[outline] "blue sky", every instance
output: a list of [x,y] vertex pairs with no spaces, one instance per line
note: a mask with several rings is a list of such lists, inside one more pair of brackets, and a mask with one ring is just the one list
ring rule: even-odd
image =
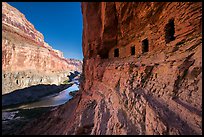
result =
[[82,48],[82,18],[81,7],[80,2],[8,2],[10,5],[16,8],[22,13],[24,14],[28,21],[29,21],[34,25],[36,29],[44,35],[44,40],[55,49],[59,50],[63,52],[65,58],[73,58],[82,60],[83,59]]

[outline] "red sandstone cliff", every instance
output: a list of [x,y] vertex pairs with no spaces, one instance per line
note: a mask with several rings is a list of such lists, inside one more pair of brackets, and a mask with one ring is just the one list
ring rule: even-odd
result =
[[3,33],[2,40],[2,67],[3,71],[17,71],[29,69],[36,69],[40,71],[46,72],[61,71],[69,69],[71,69],[75,70],[77,68],[74,66],[69,65],[61,52],[57,50],[51,49],[53,48],[46,43],[45,44],[43,35],[35,29],[33,25],[25,18],[25,16],[16,9],[8,4],[3,2],[2,5],[2,35]]
[[[90,3],[82,2],[83,24],[83,51],[84,55],[83,72],[83,76],[84,80],[81,87],[81,92],[72,100],[49,114],[41,117],[41,121],[37,120],[30,124],[23,130],[22,134],[135,134],[139,135],[144,134],[157,134],[161,135],[182,134],[202,134],[202,53],[202,7],[201,2],[127,2],[112,2]],[[31,128],[34,123],[36,128]]]
[[[94,124],[89,133],[90,134],[202,134],[202,114],[201,116],[202,108],[202,62],[201,58],[202,44],[202,7],[201,2],[185,2],[161,3],[155,2],[113,3],[82,3],[82,8],[84,25],[83,36],[84,66],[85,80],[83,84],[83,91],[91,94],[91,99],[96,101],[94,120]],[[174,21],[174,25],[171,29],[175,30],[174,38],[171,42],[167,43],[165,38],[167,38],[165,28],[172,18]],[[142,41],[148,38],[148,52],[142,55]],[[119,58],[114,58],[114,48],[119,48]],[[131,56],[130,48],[134,44],[136,56]]]
[[[39,75],[39,77],[45,75],[52,75],[60,72],[65,73],[63,72],[69,73],[68,72],[73,70],[81,71],[82,62],[77,60],[69,59],[64,59],[62,52],[58,50],[52,49],[52,47],[44,41],[43,35],[35,29],[33,25],[28,21],[22,13],[15,8],[4,2],[2,4],[2,67],[3,73],[2,77],[3,81],[3,90],[2,94],[10,92],[16,89],[26,87],[33,84],[43,84],[39,82],[42,81],[40,77],[38,82],[31,82],[33,81],[27,82],[30,80],[34,73],[37,73],[34,75]],[[25,79],[17,79],[18,72],[20,73],[25,72],[26,74],[18,77],[28,77]],[[58,77],[54,82],[55,84],[58,83]],[[15,81],[22,81],[20,83]],[[51,81],[50,84],[54,84]],[[68,76],[64,76],[65,78]],[[45,82],[48,83],[50,82]]]

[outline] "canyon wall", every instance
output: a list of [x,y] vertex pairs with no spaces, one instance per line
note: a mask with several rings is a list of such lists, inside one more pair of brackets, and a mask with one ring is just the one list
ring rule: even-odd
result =
[[[84,56],[83,69],[83,81],[80,92],[75,98],[66,104],[57,108],[56,110],[42,117],[25,128],[21,133],[24,134],[127,134],[146,135],[150,134],[157,135],[202,135],[202,31],[202,2],[100,2],[82,2],[83,26],[83,52]],[[31,126],[37,123],[34,128]]]
[[3,1],[2,6],[2,82],[3,90],[2,94],[8,93],[21,88],[27,87],[32,85],[43,84],[59,84],[66,80],[69,73],[69,71],[82,71],[82,61],[70,59],[65,59],[62,52],[58,50],[53,49],[49,44],[45,42],[42,34],[34,28],[34,27],[25,17],[22,13],[13,7]]
[[[87,93],[91,100],[95,102],[92,108],[95,114],[90,113],[94,119],[89,121],[90,126],[88,131],[80,130],[86,134],[202,134],[202,37],[202,2],[133,2],[129,3],[109,2],[105,3],[82,3],[82,8],[84,28],[83,27],[84,76],[84,80],[82,88],[83,91],[82,96]],[[83,112],[80,125],[82,129],[87,128],[82,124],[89,123],[83,121]],[[131,46],[135,47],[135,55],[131,55]],[[118,50],[118,57],[114,57],[115,52],[116,47]],[[148,46],[147,50],[144,53],[144,46]],[[143,44],[145,39],[147,39],[147,45]]]

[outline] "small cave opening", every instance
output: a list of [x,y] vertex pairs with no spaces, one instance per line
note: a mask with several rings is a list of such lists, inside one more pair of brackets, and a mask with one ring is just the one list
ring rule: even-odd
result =
[[166,25],[164,29],[165,33],[165,42],[168,43],[174,40],[175,40],[174,33],[175,35],[175,29],[174,25],[175,27],[174,23],[174,19],[172,18],[171,18]]
[[131,55],[135,55],[135,47],[134,44],[131,48]]
[[105,50],[101,50],[98,52],[98,56],[99,55],[101,59],[108,59],[109,57],[109,50],[107,49],[103,49]]
[[142,53],[148,52],[149,48],[149,43],[147,38],[143,40],[142,43]]
[[117,48],[115,49],[114,50],[114,57],[119,57],[119,49]]
[[90,50],[90,52],[89,56],[92,57],[93,57],[94,51],[92,50]]

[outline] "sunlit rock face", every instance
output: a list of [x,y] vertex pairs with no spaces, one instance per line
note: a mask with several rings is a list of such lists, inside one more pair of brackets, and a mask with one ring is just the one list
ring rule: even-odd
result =
[[[70,59],[65,59],[62,52],[57,50],[52,49],[52,48],[48,43],[44,42],[44,38],[42,34],[34,28],[34,26],[27,20],[23,14],[13,7],[3,1],[2,6],[2,72],[3,90],[2,94],[8,93],[14,90],[38,84],[58,84],[62,82],[61,80],[66,80],[69,72],[74,70],[81,71],[82,62],[78,60],[73,60],[75,63],[70,63]],[[59,77],[58,79],[57,74]]]
[[[201,117],[202,109],[202,52],[202,6],[200,2],[175,2],[171,3],[165,2],[133,2],[131,3],[109,2],[107,3],[82,3],[83,23],[84,23],[83,36],[84,68],[83,69],[84,75],[83,92],[91,96],[90,99],[95,101],[93,126],[89,130],[88,134],[202,134],[202,115]],[[119,57],[114,57],[116,47],[119,51]],[[134,52],[130,51],[133,46]],[[147,42],[143,42],[146,38]],[[83,126],[83,119],[81,123]]]
[[[83,52],[84,56],[83,69],[83,82],[81,88],[81,96],[76,98],[48,115],[40,118],[45,121],[39,122],[33,129],[32,124],[23,130],[25,134],[129,134],[144,135],[152,134],[156,135],[189,134],[202,134],[202,58],[202,2],[110,2],[92,3],[82,2],[83,26]],[[74,104],[74,101],[78,104],[77,108]]]

